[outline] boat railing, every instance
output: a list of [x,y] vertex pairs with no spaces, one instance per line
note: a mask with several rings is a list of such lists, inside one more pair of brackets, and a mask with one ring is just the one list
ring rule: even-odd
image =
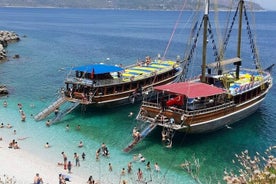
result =
[[[229,101],[231,102],[223,103],[223,104],[212,107],[205,108],[201,109],[193,110],[185,110],[180,108],[174,107],[168,107],[166,108],[172,111],[180,114],[184,114],[184,113],[189,116],[194,116],[196,114],[203,114],[208,112],[217,111],[223,109],[227,108],[225,107],[230,107],[235,105],[233,101]],[[159,104],[151,102],[143,101],[142,105],[145,106],[158,108],[162,108],[161,107]]]
[[268,81],[270,80],[270,76],[269,75],[265,75],[267,76],[264,76],[261,80],[255,81],[248,83],[247,83],[243,85],[238,88],[235,88],[235,90],[229,92],[233,95],[235,95],[243,93],[249,91],[253,88],[254,88],[258,87],[262,85]]
[[190,110],[185,110],[185,114],[189,115],[187,116],[192,116],[196,115],[201,114],[209,113],[213,111],[213,112],[224,109],[228,107],[235,106],[235,103],[233,101],[229,101],[231,102],[224,103],[220,105],[217,105],[213,107],[210,107],[202,109],[195,110],[189,111]]
[[89,79],[74,77],[67,77],[67,78],[65,82],[70,83],[75,83],[83,85],[91,86],[93,86],[91,85],[98,86],[109,84],[114,84],[114,85],[118,84],[122,82],[122,80],[118,78],[114,79],[115,78],[111,79],[102,79],[98,80],[97,78],[97,80]]
[[144,102],[143,100],[142,105],[152,107],[160,108],[160,105],[157,103],[145,101]]

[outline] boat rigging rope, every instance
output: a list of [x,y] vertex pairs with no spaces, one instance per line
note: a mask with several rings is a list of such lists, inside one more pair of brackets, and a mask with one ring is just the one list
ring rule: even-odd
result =
[[257,54],[257,49],[256,45],[255,40],[253,37],[253,36],[250,26],[248,18],[246,8],[244,4],[244,14],[246,22],[246,26],[247,32],[249,38],[251,51],[253,55],[254,64],[256,65],[256,70],[257,68],[260,72],[261,70],[261,66],[259,61],[258,52]]
[[168,50],[169,47],[172,40],[177,27],[181,18],[185,7],[187,2],[187,0],[185,0],[182,7],[180,12],[178,16],[178,18],[173,29],[173,31],[170,38],[166,48],[163,55],[162,59],[164,59]]
[[[232,1],[230,1],[228,6],[229,8],[226,18],[226,24],[222,39],[219,39],[219,61],[222,60],[223,60],[224,56],[224,48],[223,43],[224,45],[223,41],[225,40],[229,27],[230,22],[230,18],[233,7],[234,2]],[[217,30],[218,28],[219,26],[220,28],[219,24],[220,26],[219,22],[215,22]],[[220,65],[219,63],[219,67],[221,67]],[[217,15],[218,17],[218,12]],[[231,6],[230,4],[231,2]],[[218,30],[217,32],[219,32]]]

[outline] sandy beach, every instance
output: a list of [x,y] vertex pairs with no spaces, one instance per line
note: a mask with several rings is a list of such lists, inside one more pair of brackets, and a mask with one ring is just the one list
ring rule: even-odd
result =
[[[24,151],[24,149],[14,149],[8,148],[9,141],[4,138],[0,143],[0,178],[6,175],[10,178],[14,176],[16,180],[16,183],[24,184],[28,184],[33,183],[34,177],[36,173],[39,173],[43,180],[44,184],[54,184],[59,182],[58,177],[59,174],[67,174],[67,171],[64,170],[62,166],[57,166],[57,163],[53,163],[47,162],[35,155],[31,153]],[[71,182],[67,183],[75,184],[79,184],[86,183],[87,179],[79,177],[77,173],[70,174],[71,178]]]

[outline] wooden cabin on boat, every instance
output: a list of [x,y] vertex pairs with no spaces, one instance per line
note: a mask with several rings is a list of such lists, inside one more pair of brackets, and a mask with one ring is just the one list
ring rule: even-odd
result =
[[178,80],[182,70],[179,62],[167,60],[169,61],[156,60],[152,61],[148,57],[145,62],[138,62],[137,64],[125,67],[102,64],[95,64],[76,67],[72,68],[73,73],[70,74],[65,81],[65,87],[64,94],[67,98],[68,101],[77,101],[83,104],[98,104],[121,103],[133,103],[137,100],[141,100],[142,95],[151,91],[153,86],[161,85],[174,82]]

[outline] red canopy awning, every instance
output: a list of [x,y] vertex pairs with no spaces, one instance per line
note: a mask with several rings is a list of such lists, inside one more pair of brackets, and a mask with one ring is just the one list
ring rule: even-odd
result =
[[155,87],[153,88],[157,91],[160,91],[173,94],[180,95],[184,95],[188,97],[188,98],[205,97],[221,94],[226,92],[222,89],[215,86],[204,83],[198,82],[178,82],[180,83],[175,83],[163,85]]

